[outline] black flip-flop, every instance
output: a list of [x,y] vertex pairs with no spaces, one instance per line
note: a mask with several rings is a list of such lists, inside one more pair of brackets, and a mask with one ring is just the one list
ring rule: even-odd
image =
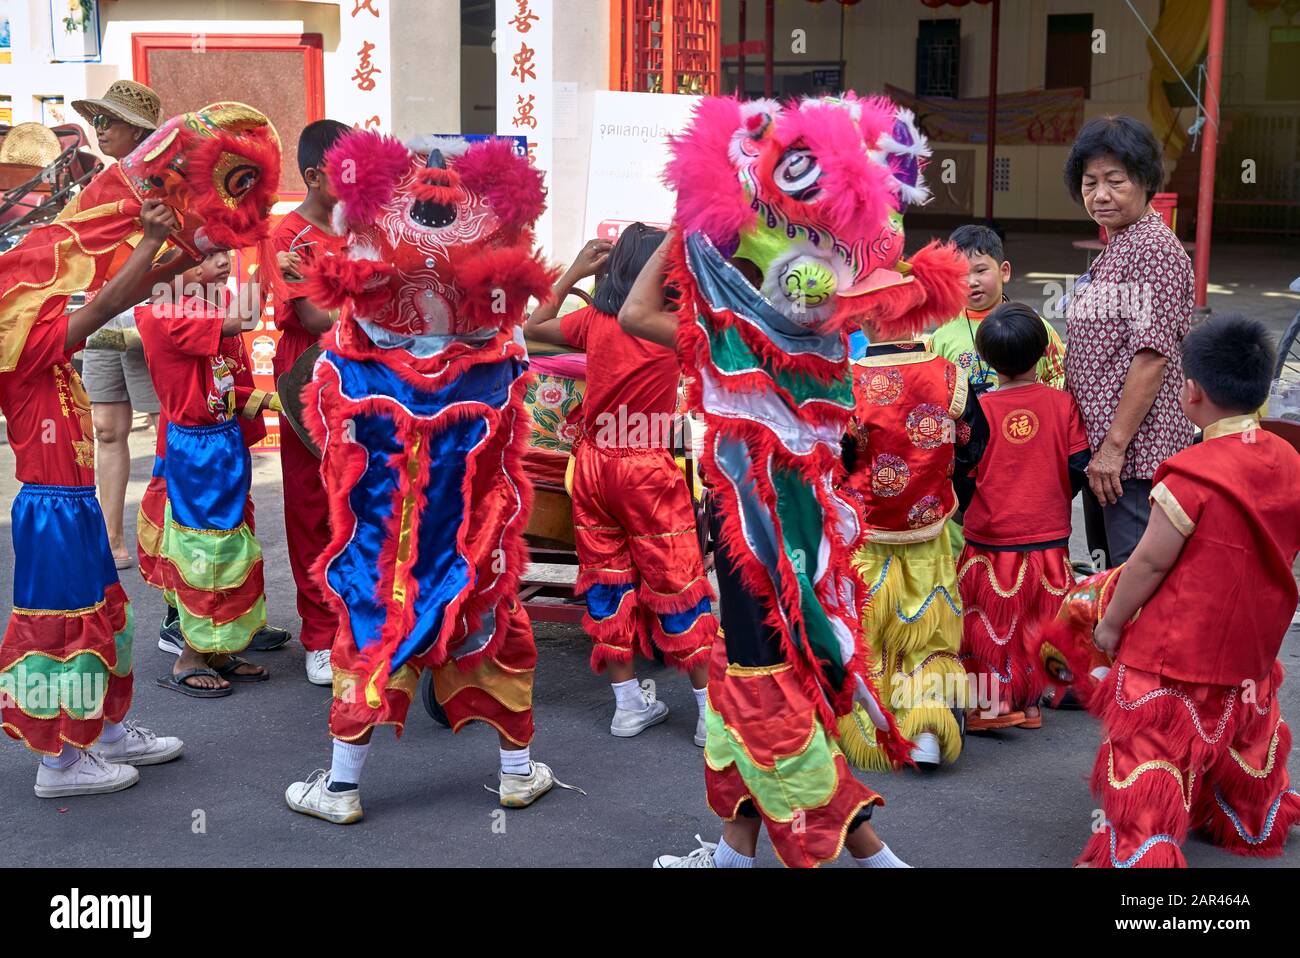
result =
[[161,687],[171,689],[187,696],[199,698],[211,698],[224,697],[232,694],[232,689],[228,686],[224,688],[202,688],[188,685],[185,680],[191,677],[202,675],[217,678],[223,678],[214,669],[204,667],[186,670],[178,674],[170,673],[157,679],[157,684]]
[[222,678],[229,682],[254,683],[268,680],[270,676],[268,671],[263,668],[262,672],[249,674],[235,671],[242,665],[256,665],[248,660],[237,655],[231,654],[228,662],[221,666],[210,666]]

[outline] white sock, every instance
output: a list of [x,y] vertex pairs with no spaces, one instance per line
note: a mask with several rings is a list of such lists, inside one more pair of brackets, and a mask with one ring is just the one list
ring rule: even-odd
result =
[[610,683],[616,698],[617,708],[634,711],[641,711],[647,708],[644,695],[638,680],[634,677],[624,682]]
[[99,741],[104,744],[113,744],[121,740],[126,734],[126,730],[123,724],[119,723],[105,721]]
[[531,774],[532,766],[529,747],[521,749],[511,750],[499,749],[501,770],[503,774],[527,775]]
[[754,868],[756,858],[742,855],[727,844],[724,838],[720,837],[714,855],[714,863],[717,868]]
[[868,868],[910,868],[911,866],[901,860],[891,851],[887,845],[883,845],[879,852],[865,858],[854,857],[854,861],[859,867]]
[[705,715],[707,698],[707,688],[701,689],[693,689],[693,692],[697,706],[698,713],[701,717]]
[[42,764],[52,769],[61,770],[68,768],[80,759],[83,754],[81,750],[65,745],[59,754],[54,756],[44,755],[41,759]]
[[334,738],[331,769],[328,781],[332,783],[352,784],[357,786],[370,747],[369,743],[362,745],[355,745]]

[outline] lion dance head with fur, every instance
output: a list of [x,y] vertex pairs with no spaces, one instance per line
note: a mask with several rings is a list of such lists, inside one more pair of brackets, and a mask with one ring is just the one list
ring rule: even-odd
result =
[[837,328],[852,320],[869,321],[881,333],[907,335],[949,319],[964,306],[966,263],[956,251],[932,243],[905,261],[903,215],[908,206],[929,199],[921,169],[929,151],[910,114],[883,97],[846,95],[781,103],[766,99],[744,102],[728,97],[701,100],[688,133],[675,138],[666,180],[677,192],[675,225],[686,235],[704,235],[724,256],[754,265],[759,275],[749,277],[772,307],[804,327]]
[[324,260],[314,280],[312,297],[328,308],[344,308],[353,316],[391,333],[409,336],[482,336],[519,323],[531,295],[545,296],[550,273],[532,247],[531,227],[546,205],[541,175],[507,138],[471,142],[458,138],[427,137],[408,147],[395,138],[364,130],[342,137],[326,155],[327,172],[338,201],[334,211],[336,232],[349,237],[347,255]]

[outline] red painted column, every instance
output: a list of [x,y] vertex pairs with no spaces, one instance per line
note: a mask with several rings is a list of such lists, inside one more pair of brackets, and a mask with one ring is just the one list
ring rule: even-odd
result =
[[737,94],[744,97],[744,83],[746,66],[745,47],[747,36],[746,30],[747,8],[746,0],[739,0],[739,34],[738,38],[739,44]]
[[1203,137],[1198,182],[1196,242],[1194,265],[1195,281],[1195,305],[1198,310],[1206,310],[1209,269],[1217,147],[1220,131],[1220,99],[1226,7],[1226,0],[1211,0],[1210,25],[1206,62],[1207,84],[1204,99],[1207,120],[1202,132]]

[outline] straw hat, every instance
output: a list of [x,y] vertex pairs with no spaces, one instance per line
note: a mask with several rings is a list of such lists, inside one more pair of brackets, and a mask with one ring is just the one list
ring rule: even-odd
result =
[[72,101],[72,108],[89,123],[95,114],[106,113],[131,125],[150,130],[156,129],[161,118],[161,102],[157,94],[147,86],[128,80],[118,80],[111,85],[102,98]]
[[43,168],[58,158],[62,151],[58,136],[51,130],[42,124],[34,122],[25,122],[12,127],[0,143],[0,163],[21,165],[38,168]]

